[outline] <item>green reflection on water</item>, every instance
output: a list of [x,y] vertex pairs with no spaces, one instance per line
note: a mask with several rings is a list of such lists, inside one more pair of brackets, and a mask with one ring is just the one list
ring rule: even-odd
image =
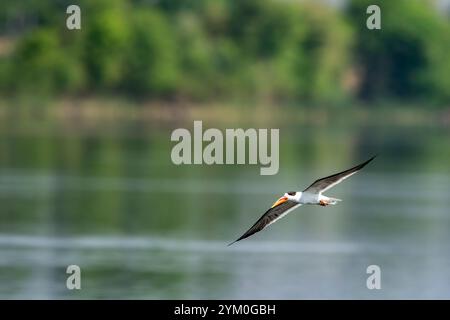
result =
[[[450,225],[448,189],[450,185],[448,128],[420,126],[393,127],[358,123],[331,125],[301,126],[290,124],[280,128],[280,173],[275,176],[259,176],[259,166],[241,165],[213,166],[175,166],[170,161],[170,132],[181,124],[153,129],[131,124],[108,132],[65,131],[48,127],[41,131],[17,130],[7,126],[1,127],[0,180],[0,238],[2,297],[121,298],[371,298],[450,297],[449,276],[444,272],[450,265],[450,254],[446,244],[450,238]],[[327,193],[345,200],[333,208],[303,207],[287,218],[243,243],[227,249],[226,244],[238,236],[261,215],[279,194],[289,190],[301,190],[314,179],[358,163],[376,153],[381,156],[363,171]],[[374,295],[365,288],[365,268],[372,263],[381,265],[386,275],[385,290]],[[69,264],[79,264],[83,271],[83,289],[77,293],[65,289],[65,266]],[[81,245],[70,242],[59,248],[57,242],[88,237]],[[411,271],[415,276],[416,282],[408,281]],[[191,129],[192,122],[181,125]],[[124,248],[119,244],[131,240]],[[277,274],[267,279],[274,269]],[[133,242],[136,237],[144,242]]]

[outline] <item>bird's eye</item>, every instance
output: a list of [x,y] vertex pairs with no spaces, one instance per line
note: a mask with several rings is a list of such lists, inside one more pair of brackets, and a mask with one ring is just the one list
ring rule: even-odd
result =
[[294,191],[286,193],[291,196],[297,195],[296,194],[296,192],[292,192]]

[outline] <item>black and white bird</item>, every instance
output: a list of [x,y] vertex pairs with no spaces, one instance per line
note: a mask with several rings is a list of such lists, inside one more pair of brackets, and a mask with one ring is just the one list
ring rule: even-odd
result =
[[334,205],[341,201],[340,199],[328,197],[322,194],[327,190],[338,184],[347,178],[351,176],[360,170],[375,158],[377,156],[373,156],[372,158],[356,166],[344,171],[322,178],[317,180],[304,190],[302,191],[297,191],[287,192],[274,203],[271,208],[266,211],[254,225],[239,238],[228,245],[231,245],[236,242],[244,239],[262,230],[288,214],[299,206],[308,204],[311,205],[319,205],[323,206]]

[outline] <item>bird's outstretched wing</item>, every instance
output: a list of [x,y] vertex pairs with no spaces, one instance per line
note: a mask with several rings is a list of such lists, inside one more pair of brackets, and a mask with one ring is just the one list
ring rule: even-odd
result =
[[239,238],[233,242],[228,245],[229,246],[236,242],[244,239],[262,230],[271,224],[275,222],[283,217],[296,208],[302,204],[289,200],[267,210],[255,224]]
[[373,157],[366,161],[354,167],[344,171],[317,180],[302,192],[306,192],[314,194],[320,194],[331,188],[357,172],[373,160],[377,156],[373,156]]

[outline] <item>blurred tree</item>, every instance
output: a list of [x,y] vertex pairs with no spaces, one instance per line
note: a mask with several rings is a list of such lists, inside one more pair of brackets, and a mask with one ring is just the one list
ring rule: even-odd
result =
[[[362,72],[361,86],[359,94],[362,98],[370,100],[388,97],[400,99],[409,99],[420,97],[449,97],[448,90],[450,82],[450,59],[448,52],[450,40],[448,23],[437,11],[433,1],[421,0],[374,1],[369,0],[352,0],[348,8],[348,14],[353,27],[357,32],[357,41],[355,49],[355,54]],[[365,27],[367,18],[366,9],[371,4],[376,4],[381,7],[382,17],[382,23],[381,30],[375,31],[369,30]]]
[[[169,14],[174,14],[181,11],[190,10],[198,11],[204,4],[206,0],[160,0],[154,3],[154,1],[150,1],[151,3],[156,5],[159,8],[165,11]],[[147,0],[135,0],[139,3],[143,4],[149,1]]]
[[[345,82],[350,74],[359,97],[369,100],[391,98],[408,100],[420,98],[445,102],[450,101],[450,23],[437,12],[432,0],[350,0],[345,12],[330,6],[311,1],[247,0],[237,1],[215,0],[119,0],[73,1],[82,7],[82,30],[73,33],[65,29],[65,10],[71,0],[45,1],[30,0],[26,3],[6,0],[0,3],[0,76],[0,90],[34,94],[38,91],[57,94],[89,92],[93,94],[119,92],[125,95],[154,98],[181,97],[192,100],[247,98],[276,102],[280,100],[303,102],[338,102],[352,96]],[[366,28],[366,7],[371,4],[378,4],[382,10],[382,29],[373,31]],[[12,50],[2,50],[5,42]]]
[[178,15],[176,26],[178,40],[177,44],[180,55],[181,78],[179,83],[180,95],[187,97],[193,97],[197,99],[201,99],[210,96],[211,81],[214,81],[213,77],[214,71],[213,58],[213,46],[205,31],[197,17],[191,13],[183,13]]
[[349,58],[352,40],[352,33],[349,27],[337,13],[329,8],[316,4],[304,4],[298,8],[294,7],[289,10],[291,14],[290,20],[284,19],[291,22],[287,29],[288,36],[276,60],[277,72],[277,79],[282,79],[278,85],[277,91],[288,97],[305,100],[312,102],[317,101],[337,101],[346,97],[347,93],[344,84],[344,77],[350,66]]
[[82,69],[78,62],[70,52],[64,49],[60,43],[58,34],[53,29],[41,29],[32,32],[22,39],[15,52],[9,68],[9,89],[22,93],[27,92],[30,94],[54,94],[64,92],[70,92],[79,89],[83,81],[83,76]]
[[127,46],[127,40],[130,35],[130,28],[127,19],[127,15],[129,11],[124,1],[118,0],[99,0],[91,2],[86,2],[83,12],[82,32],[84,37],[83,48],[83,62],[85,65],[88,77],[90,89],[110,89],[114,88],[118,85],[121,78],[122,66],[124,58],[124,51]]
[[131,28],[125,52],[124,66],[122,82],[123,87],[130,93],[141,95],[166,95],[174,90],[177,85],[178,67],[176,49],[176,40],[175,35],[165,16],[155,10],[143,8],[144,9],[134,11],[130,20]]
[[66,8],[71,4],[75,4],[80,1],[68,0],[49,1],[35,0],[20,1],[12,0],[2,0],[0,4],[0,35],[3,34],[10,35],[21,34],[37,27],[46,27],[60,23],[64,26],[65,14]]

